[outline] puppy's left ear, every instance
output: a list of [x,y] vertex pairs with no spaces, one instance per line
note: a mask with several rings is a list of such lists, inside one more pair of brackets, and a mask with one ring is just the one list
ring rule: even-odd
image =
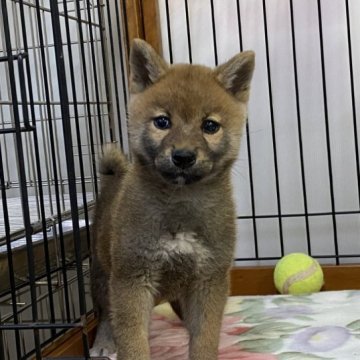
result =
[[216,78],[221,83],[224,88],[235,96],[239,101],[243,102],[247,102],[249,97],[249,93],[250,85],[254,69],[255,63],[255,53],[252,51],[247,51],[240,53],[229,60],[225,63],[219,66],[214,70]]
[[156,52],[146,41],[139,39],[134,39],[132,43],[130,54],[130,92],[134,94],[144,91],[148,87],[157,81],[158,81],[161,76],[164,75],[168,68],[168,65]]

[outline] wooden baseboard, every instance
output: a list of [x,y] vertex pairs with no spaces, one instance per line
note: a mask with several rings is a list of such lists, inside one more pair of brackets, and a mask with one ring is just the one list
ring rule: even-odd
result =
[[[84,350],[82,340],[82,333],[83,329],[77,328],[68,331],[62,336],[46,348],[44,350],[42,353],[43,358],[56,358],[72,356],[83,356]],[[89,316],[86,329],[88,334],[89,343],[92,344],[95,337],[96,329],[97,322],[94,315]]]
[[[236,267],[231,270],[231,287],[230,292],[232,296],[241,295],[269,295],[277,293],[273,279],[273,275],[274,267]],[[360,290],[360,265],[341,265],[337,266],[333,265],[323,265],[322,267],[324,274],[325,283],[323,290],[331,291],[334,290],[348,290],[352,289],[356,290]]]

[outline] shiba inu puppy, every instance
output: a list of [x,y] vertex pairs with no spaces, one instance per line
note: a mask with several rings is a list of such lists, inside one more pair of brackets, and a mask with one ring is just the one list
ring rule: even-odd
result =
[[230,169],[238,155],[240,140],[246,119],[250,84],[254,67],[254,53],[249,51],[238,54],[224,64],[213,69],[196,65],[169,65],[143,40],[134,40],[130,56],[130,80],[129,131],[133,163],[129,164],[116,148],[105,149],[100,171],[102,175],[102,191],[97,205],[94,227],[92,274],[92,292],[99,323],[96,339],[92,351],[92,355],[105,355],[116,351],[119,360],[149,360],[148,330],[152,307],[160,299],[168,300],[182,319],[190,334],[189,355],[190,360],[217,360],[220,325],[228,292],[228,272],[232,262],[235,239],[235,212],[232,196]]

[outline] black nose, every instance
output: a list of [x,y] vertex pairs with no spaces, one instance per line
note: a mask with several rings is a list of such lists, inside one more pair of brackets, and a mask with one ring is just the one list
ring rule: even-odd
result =
[[180,168],[184,169],[192,166],[196,161],[196,156],[195,152],[183,149],[179,149],[177,150],[173,150],[172,155],[172,160],[174,164],[175,165]]

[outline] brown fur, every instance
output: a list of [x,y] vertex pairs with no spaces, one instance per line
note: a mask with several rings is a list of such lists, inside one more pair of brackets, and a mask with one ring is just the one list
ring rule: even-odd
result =
[[[148,330],[151,311],[157,299],[167,299],[181,317],[190,334],[190,360],[216,360],[220,327],[228,289],[228,271],[232,262],[235,239],[235,215],[230,178],[230,169],[238,154],[241,135],[244,127],[249,90],[254,64],[254,54],[250,52],[241,53],[214,70],[198,65],[167,65],[145,41],[137,40],[133,43],[130,60],[131,74],[131,100],[129,110],[130,143],[134,162],[128,165],[122,155],[113,148],[105,150],[102,169],[105,179],[97,206],[94,229],[92,280],[92,292],[100,323],[92,354],[100,354],[105,347],[108,352],[117,351],[119,360],[149,360]],[[174,165],[174,151],[181,149],[196,155],[194,165],[185,168]],[[161,130],[154,125],[154,119],[160,115],[169,117],[171,128]],[[211,135],[201,128],[207,118],[220,124],[219,130]],[[112,341],[112,333],[116,345]]]

